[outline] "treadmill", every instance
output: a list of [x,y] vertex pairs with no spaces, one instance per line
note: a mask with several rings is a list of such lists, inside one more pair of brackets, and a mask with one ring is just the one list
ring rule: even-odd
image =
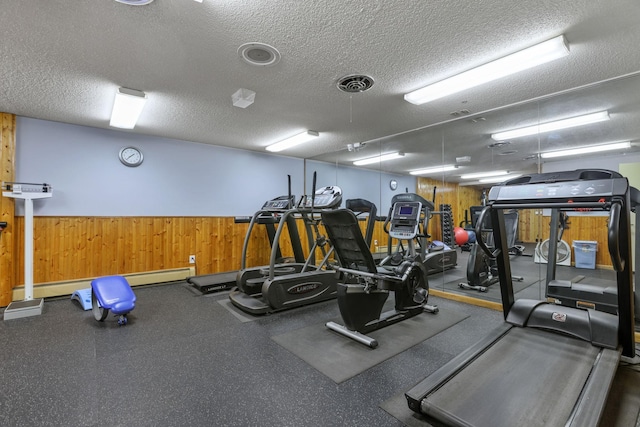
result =
[[[549,245],[549,257],[550,261],[547,266],[547,297],[553,299],[555,303],[575,307],[591,308],[616,314],[618,309],[617,298],[617,286],[603,286],[585,281],[585,276],[579,276],[571,280],[556,280],[556,263],[550,260],[555,260],[557,245]],[[630,186],[630,209],[635,214],[636,226],[635,253],[634,265],[637,267],[640,263],[640,238],[637,226],[640,222],[640,191]],[[552,216],[550,241],[558,241],[558,230],[559,216],[555,209]],[[638,281],[635,280],[634,291],[635,306],[639,303],[640,291]],[[640,314],[636,310],[635,317],[636,325],[640,320]],[[552,253],[554,258],[551,258]]]
[[[490,250],[477,232],[479,246],[497,260],[505,322],[482,340],[456,357],[405,393],[410,409],[426,416],[428,421],[453,426],[595,426],[599,423],[621,355],[631,358],[635,356],[630,228],[630,201],[628,180],[616,172],[601,170],[578,170],[528,175],[508,181],[490,190],[487,207],[482,211],[479,225],[488,214],[494,224],[495,250]],[[514,298],[503,210],[524,208],[603,210],[609,212],[608,235],[609,251],[616,271],[619,302],[618,314],[557,305],[544,301]]]

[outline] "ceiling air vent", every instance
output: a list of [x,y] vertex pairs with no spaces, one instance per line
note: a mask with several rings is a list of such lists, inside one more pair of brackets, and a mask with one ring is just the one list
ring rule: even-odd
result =
[[248,43],[241,45],[238,49],[238,54],[240,55],[241,59],[251,65],[260,66],[271,66],[277,64],[281,58],[280,52],[275,48],[267,44],[254,42],[255,43]]
[[488,144],[488,148],[492,148],[491,149],[503,147],[508,145],[511,143],[508,141],[502,141],[500,142],[493,143],[489,145]]
[[356,93],[363,92],[371,88],[374,83],[373,78],[365,75],[349,75],[339,79],[337,82],[338,89],[344,92],[351,93]]

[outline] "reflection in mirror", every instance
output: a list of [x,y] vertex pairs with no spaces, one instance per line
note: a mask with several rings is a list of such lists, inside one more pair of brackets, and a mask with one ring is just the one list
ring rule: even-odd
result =
[[[467,242],[472,228],[472,206],[482,206],[485,193],[496,183],[519,175],[586,168],[603,168],[621,172],[636,187],[640,187],[640,151],[636,145],[640,131],[640,104],[636,98],[640,84],[640,73],[631,75],[486,112],[473,112],[469,102],[449,122],[431,125],[368,142],[353,143],[353,148],[325,154],[310,160],[317,162],[329,162],[336,179],[360,197],[374,197],[381,215],[387,215],[393,195],[405,192],[413,192],[432,202],[434,211],[441,212],[441,206],[451,205],[451,237],[438,214],[432,215],[428,230],[429,242],[440,241],[446,243],[450,236],[457,255],[456,267],[428,277],[433,289],[493,301],[490,293],[460,288],[458,283],[467,282],[467,270],[470,245],[456,241],[456,228],[467,229]],[[548,247],[552,217],[548,211],[532,209],[519,210],[516,244],[524,247],[523,253],[512,260],[522,266],[522,272],[514,271],[514,275],[526,277],[520,285],[527,286],[526,293],[544,300],[546,293],[547,266],[536,253]],[[569,251],[571,267],[558,264],[558,274],[563,278],[565,266],[575,269],[576,257],[574,241],[597,241],[596,268],[587,273],[605,279],[612,271],[603,235],[595,230],[604,217],[585,217],[569,215],[570,228],[565,230],[562,238],[565,242],[560,250],[566,256]],[[562,149],[599,145],[630,140],[628,147],[607,152],[582,154],[577,156],[546,157],[549,152],[556,154]],[[563,129],[557,128],[549,130],[549,123],[605,111],[598,122]],[[399,152],[397,159],[376,162],[370,165],[353,165],[355,160]],[[537,129],[533,134],[526,136],[510,135],[505,139],[500,133],[533,126]],[[423,168],[448,166],[456,167],[449,171],[415,173]],[[378,245],[372,249],[387,249],[382,244],[384,233],[379,227]],[[481,177],[476,174],[491,172],[502,173],[499,177]],[[583,275],[587,271],[574,270],[575,276]],[[346,198],[353,196],[345,191]]]

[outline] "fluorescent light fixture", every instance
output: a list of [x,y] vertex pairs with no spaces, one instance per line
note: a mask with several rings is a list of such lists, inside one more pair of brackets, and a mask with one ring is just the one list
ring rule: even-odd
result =
[[395,159],[399,158],[404,157],[404,153],[398,152],[392,152],[368,158],[357,160],[353,162],[354,165],[359,166],[371,164]]
[[514,174],[512,175],[495,177],[485,178],[479,180],[480,183],[496,183],[505,181],[522,176],[522,174]]
[[554,38],[467,71],[404,95],[404,99],[413,104],[419,105],[477,86],[565,56],[569,54],[569,46],[563,34]]
[[539,153],[542,158],[551,158],[574,155],[584,154],[605,151],[624,149],[631,148],[631,141],[623,141],[621,142],[613,143],[589,146],[579,147],[571,149],[562,150]]
[[146,5],[154,1],[155,0],[116,0],[116,2],[118,2],[129,5],[138,6]]
[[292,147],[306,142],[310,141],[319,136],[319,132],[308,130],[276,143],[266,147],[266,150],[273,152],[278,152]]
[[487,177],[500,176],[506,175],[510,172],[502,170],[501,170],[499,171],[490,171],[486,172],[476,173],[465,174],[461,175],[461,179],[475,179]]
[[134,128],[147,100],[146,93],[136,90],[124,88],[119,88],[116,94],[110,122],[110,126],[126,129],[132,129]]
[[441,173],[454,170],[457,169],[457,165],[442,165],[444,166],[431,167],[413,171],[409,171],[411,175],[424,175],[428,174]]
[[543,133],[570,128],[605,121],[610,119],[608,112],[607,110],[598,112],[569,118],[546,123],[534,125],[497,133],[491,135],[491,138],[498,141],[516,138]]

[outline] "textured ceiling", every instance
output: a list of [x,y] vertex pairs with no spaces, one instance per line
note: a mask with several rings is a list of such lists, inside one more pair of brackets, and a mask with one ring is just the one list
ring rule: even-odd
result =
[[[467,171],[503,166],[511,170],[532,170],[537,162],[523,158],[544,148],[602,142],[602,138],[640,138],[636,77],[547,98],[554,94],[640,71],[640,3],[634,0],[554,0],[538,1],[488,0],[480,2],[461,0],[354,1],[344,0],[307,1],[277,0],[157,0],[146,6],[130,6],[113,1],[44,0],[0,2],[0,112],[107,129],[115,90],[121,86],[145,91],[149,100],[133,132],[264,152],[265,146],[307,129],[321,132],[316,141],[288,150],[283,155],[343,162],[397,147],[407,153],[405,158],[384,164],[385,170],[398,173],[453,160],[458,156],[471,155],[473,160]],[[570,56],[418,107],[403,100],[404,93],[564,33],[570,45]],[[610,108],[611,123],[510,145],[511,157],[487,148],[491,132],[596,110]],[[254,41],[276,47],[282,56],[280,63],[267,68],[246,64],[238,55],[239,46]],[[350,95],[335,88],[338,78],[354,73],[369,75],[376,81],[369,91]],[[257,92],[254,104],[245,109],[232,106],[231,95],[241,87]],[[365,149],[357,153],[346,152],[347,143],[367,142]],[[453,123],[451,113],[465,109],[471,112]],[[468,119],[479,115],[485,119],[474,124]]]

